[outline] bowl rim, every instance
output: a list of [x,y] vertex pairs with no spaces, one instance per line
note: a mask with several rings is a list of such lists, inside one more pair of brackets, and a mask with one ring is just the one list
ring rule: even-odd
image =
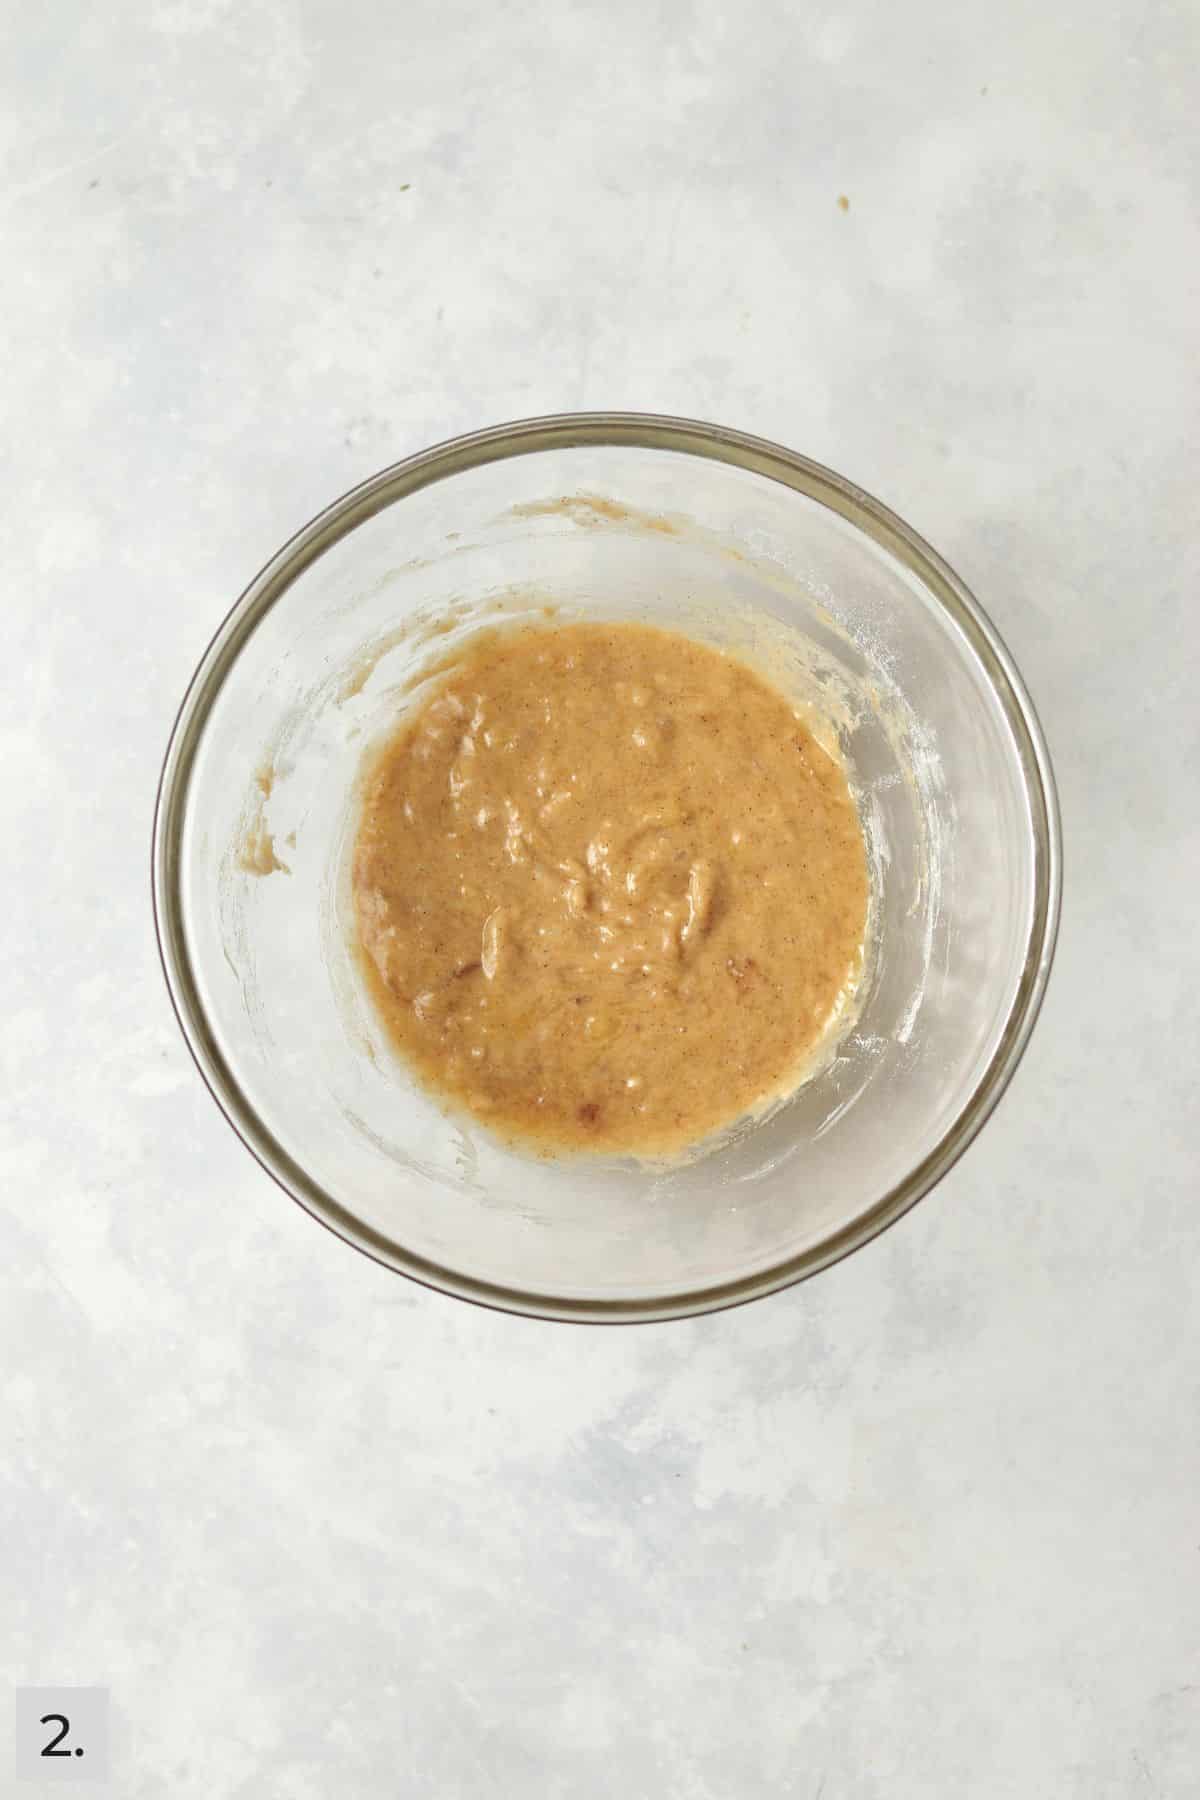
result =
[[[785,1288],[838,1262],[894,1224],[946,1174],[978,1134],[1012,1079],[1041,1009],[1057,940],[1062,888],[1061,817],[1048,747],[1028,690],[996,628],[959,576],[915,530],[870,494],[818,462],[757,436],[701,421],[648,413],[602,411],[559,414],[504,423],[449,439],[396,462],[344,493],[294,534],[260,570],[226,614],[204,652],[181,701],[166,749],[156,796],[152,839],[151,896],[159,955],[172,1007],[196,1068],[227,1121],[263,1169],[310,1215],[363,1254],[427,1287],[492,1309],[549,1320],[594,1323],[652,1322],[722,1310]],[[720,461],[782,483],[835,511],[905,565],[950,615],[979,658],[1010,726],[1025,777],[1034,841],[1034,907],[1022,969],[997,1047],[968,1098],[931,1152],[863,1215],[814,1246],[752,1275],[668,1296],[639,1299],[563,1297],[488,1282],[416,1255],[364,1222],[315,1182],[259,1118],[226,1062],[205,1013],[185,937],[179,887],[182,835],[197,746],[220,689],[257,624],[303,571],[355,527],[413,492],[483,464],[546,450],[611,446],[655,449]]]

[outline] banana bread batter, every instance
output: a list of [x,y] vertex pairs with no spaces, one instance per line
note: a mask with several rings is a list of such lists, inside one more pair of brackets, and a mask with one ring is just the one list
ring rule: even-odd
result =
[[354,912],[368,981],[392,1040],[430,1088],[461,1103],[503,1135],[548,1150],[666,1153],[690,1146],[790,1086],[861,973],[868,888],[863,832],[841,768],[817,744],[785,697],[749,667],[698,642],[653,627],[617,622],[509,629],[477,639],[449,664],[381,753],[368,781],[353,863]]

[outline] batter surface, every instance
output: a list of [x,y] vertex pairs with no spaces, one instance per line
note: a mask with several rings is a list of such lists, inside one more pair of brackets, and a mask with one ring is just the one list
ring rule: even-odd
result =
[[368,783],[353,865],[354,911],[368,979],[390,1036],[429,1087],[462,1103],[501,1134],[550,1150],[667,1153],[693,1144],[793,1083],[861,969],[868,889],[863,833],[842,771],[801,724],[787,698],[745,665],[689,638],[623,622],[512,629],[474,641],[441,675],[380,755]]

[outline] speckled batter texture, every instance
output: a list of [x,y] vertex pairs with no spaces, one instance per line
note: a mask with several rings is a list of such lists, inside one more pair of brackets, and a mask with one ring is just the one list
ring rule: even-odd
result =
[[428,1085],[467,1107],[500,1133],[546,1149],[669,1153],[699,1142],[792,1084],[852,989],[861,968],[868,886],[862,830],[842,769],[818,746],[785,696],[743,663],[692,640],[645,625],[568,624],[487,634],[448,666],[380,755],[368,783],[353,867],[355,917],[369,982],[392,1039]]

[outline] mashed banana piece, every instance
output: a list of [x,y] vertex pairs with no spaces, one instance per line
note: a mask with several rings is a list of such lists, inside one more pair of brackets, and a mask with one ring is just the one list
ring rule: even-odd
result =
[[779,691],[741,662],[686,637],[648,626],[619,623],[514,628],[477,639],[450,662],[380,754],[368,781],[352,870],[355,916],[368,982],[391,1039],[430,1089],[463,1105],[501,1135],[544,1149],[668,1154],[696,1143],[792,1084],[861,971],[869,886],[862,830],[845,778]]

